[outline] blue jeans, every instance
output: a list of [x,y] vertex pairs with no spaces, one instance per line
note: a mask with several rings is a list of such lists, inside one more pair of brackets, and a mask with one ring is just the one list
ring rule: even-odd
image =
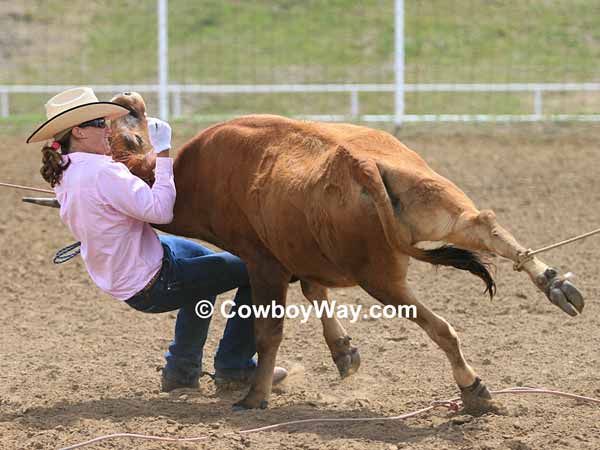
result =
[[[233,312],[241,305],[251,305],[251,292],[248,275],[245,263],[236,256],[226,252],[217,253],[192,241],[170,235],[158,235],[164,250],[163,262],[159,278],[147,293],[139,294],[127,300],[127,304],[140,311],[150,313],[160,313],[179,309],[175,326],[175,335],[166,354],[166,371],[174,375],[182,382],[189,382],[200,376],[202,369],[202,357],[211,318],[200,318],[195,311],[196,303],[201,300],[207,300],[214,304],[218,295],[238,287],[234,300]],[[251,367],[256,365],[253,357],[256,352],[255,346],[253,317],[242,319],[237,314],[227,320],[224,333],[214,358],[215,369],[234,369]]]

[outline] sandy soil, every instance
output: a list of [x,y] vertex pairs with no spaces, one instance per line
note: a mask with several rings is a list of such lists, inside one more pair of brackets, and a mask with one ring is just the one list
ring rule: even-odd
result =
[[[356,375],[340,381],[321,334],[320,322],[313,318],[307,324],[288,320],[278,362],[292,370],[288,381],[275,391],[267,411],[232,412],[231,406],[244,392],[218,392],[210,380],[203,377],[200,390],[159,394],[159,372],[174,324],[174,313],[154,316],[140,314],[99,291],[90,281],[79,258],[57,267],[50,262],[55,250],[74,241],[53,210],[20,203],[23,193],[3,188],[0,197],[0,285],[0,345],[3,362],[0,374],[0,449],[40,449],[65,447],[99,435],[120,432],[148,433],[174,437],[211,435],[207,443],[178,445],[123,439],[108,441],[89,448],[116,449],[204,448],[217,449],[339,449],[600,449],[600,407],[569,400],[535,396],[497,397],[505,412],[475,417],[441,411],[404,421],[294,426],[244,437],[223,435],[241,429],[302,418],[363,417],[395,415],[427,406],[432,399],[444,399],[458,394],[445,357],[420,329],[407,321],[382,319],[345,325],[361,351],[362,367]],[[498,296],[490,303],[479,280],[460,271],[413,263],[410,278],[417,295],[456,328],[469,361],[492,389],[521,385],[541,386],[600,397],[600,309],[597,265],[600,260],[600,238],[596,237],[548,253],[541,258],[558,268],[572,271],[588,302],[582,317],[570,318],[548,302],[523,274],[513,272],[511,262],[498,261]],[[599,127],[591,125],[428,129],[405,130],[403,140],[426,158],[434,168],[457,183],[483,208],[494,208],[500,219],[525,245],[535,248],[600,226]],[[38,150],[21,144],[29,130],[5,132],[0,160],[1,181],[41,186]],[[375,302],[359,288],[332,291],[332,299],[366,305]],[[205,369],[212,370],[212,355],[223,328],[223,319],[214,319],[205,355]],[[290,291],[289,303],[303,303],[298,285]],[[186,134],[174,127],[181,143]]]

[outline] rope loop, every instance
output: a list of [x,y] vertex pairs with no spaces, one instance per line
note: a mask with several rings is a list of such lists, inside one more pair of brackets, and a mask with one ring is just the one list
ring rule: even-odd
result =
[[61,249],[57,251],[53,259],[53,264],[60,264],[65,262],[80,254],[80,250],[81,242],[78,241]]
[[516,271],[522,271],[523,269],[523,265],[527,262],[533,259],[533,253],[532,249],[528,249],[523,252],[520,252],[517,257],[517,262],[514,263],[513,268]]
[[458,412],[460,409],[461,402],[457,401],[449,400],[437,400],[430,403],[434,407],[445,407],[451,411],[456,412]]

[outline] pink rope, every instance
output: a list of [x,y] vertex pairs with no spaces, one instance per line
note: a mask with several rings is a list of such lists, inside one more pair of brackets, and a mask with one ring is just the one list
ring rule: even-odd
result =
[[[304,419],[278,423],[261,427],[243,430],[223,434],[222,437],[237,435],[241,435],[270,430],[277,428],[293,425],[315,423],[346,422],[357,422],[390,421],[401,420],[423,414],[430,411],[435,408],[444,407],[457,412],[462,404],[459,396],[451,399],[438,401],[433,401],[430,406],[411,412],[396,416],[374,417],[365,418],[361,417],[357,418],[326,418]],[[94,444],[106,440],[126,437],[147,440],[171,442],[197,442],[209,439],[209,436],[194,437],[186,438],[174,438],[128,433],[117,433],[115,434],[105,435],[77,444],[67,447],[62,448],[59,450],[71,450]],[[559,396],[593,403],[600,404],[600,399],[553,390],[531,387],[514,387],[490,392],[493,394],[543,394]]]
[[20,189],[33,191],[46,193],[55,194],[55,192],[51,190],[24,186],[19,185],[0,182],[0,186],[16,188],[16,189]]
[[594,403],[600,404],[600,399],[568,393],[563,392],[559,391],[546,389],[542,388],[526,387],[516,387],[512,388],[508,388],[503,390],[492,391],[492,394],[501,394],[520,393],[547,394],[559,396]]

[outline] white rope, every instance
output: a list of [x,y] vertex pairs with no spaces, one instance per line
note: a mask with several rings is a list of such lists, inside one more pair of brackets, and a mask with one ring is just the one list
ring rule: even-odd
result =
[[572,238],[547,246],[531,252],[528,254],[531,256],[568,244],[584,238],[591,236],[595,234],[600,233],[600,228],[592,231]]
[[534,251],[529,249],[522,253],[518,255],[518,261],[514,265],[514,270],[518,271],[522,270],[523,265],[528,261],[532,259],[534,255],[551,250],[558,247],[569,244],[576,241],[592,236],[592,235],[600,233],[600,227],[598,229],[555,243],[541,248]]

